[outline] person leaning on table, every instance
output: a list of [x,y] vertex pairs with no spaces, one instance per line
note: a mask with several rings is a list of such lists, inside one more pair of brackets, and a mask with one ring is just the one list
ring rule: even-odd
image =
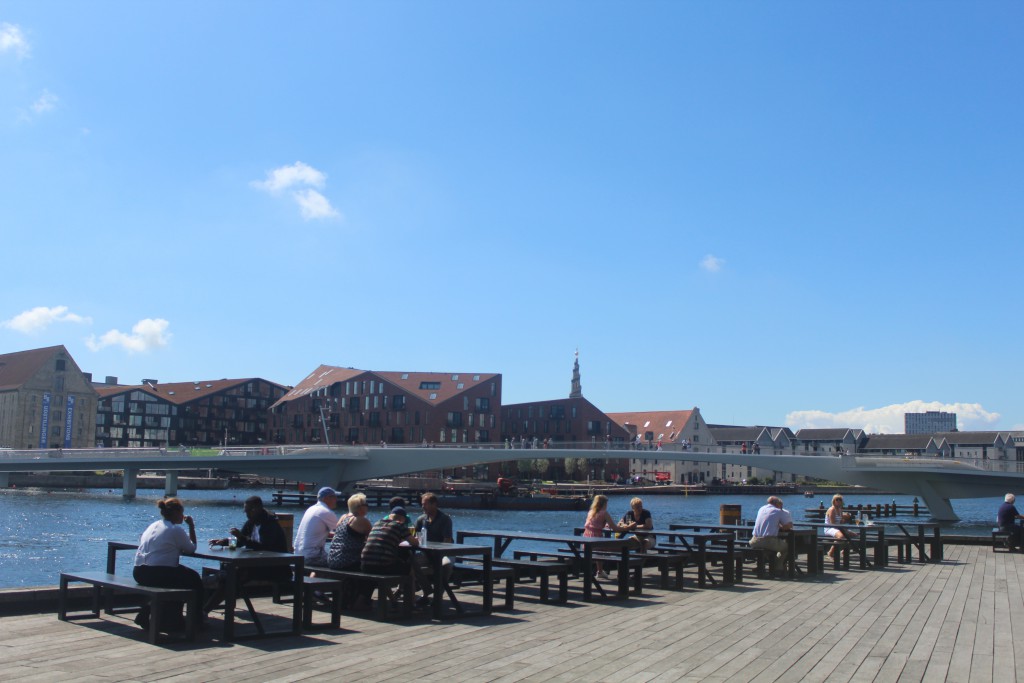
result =
[[750,547],[761,550],[769,550],[772,554],[772,571],[777,575],[781,572],[787,549],[787,542],[779,537],[779,531],[787,531],[793,528],[793,521],[789,512],[783,509],[783,503],[778,497],[772,496],[767,499],[767,504],[759,509],[749,543]]
[[[161,499],[157,504],[163,519],[152,523],[142,534],[134,561],[133,578],[139,585],[169,588],[186,588],[201,593],[204,585],[197,571],[179,564],[181,554],[190,555],[196,551],[196,536],[193,518],[184,514],[183,504],[177,497]],[[163,615],[161,629],[176,631],[184,629],[185,623],[182,613],[183,603],[168,602]],[[135,618],[135,623],[145,629],[149,629],[150,607],[146,604]],[[187,534],[182,524],[188,527]]]
[[1019,549],[1021,545],[1022,537],[1022,530],[1020,526],[1016,524],[1016,520],[1024,518],[1018,511],[1015,505],[1015,495],[1011,493],[1007,493],[1004,498],[1004,502],[1000,507],[997,513],[997,523],[1000,530],[1009,532],[1008,544],[1010,550]]

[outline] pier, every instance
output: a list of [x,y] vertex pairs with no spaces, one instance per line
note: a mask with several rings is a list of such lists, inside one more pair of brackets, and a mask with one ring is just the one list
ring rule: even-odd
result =
[[[213,680],[311,681],[340,676],[366,683],[441,677],[449,681],[703,681],[1010,681],[1024,678],[1024,627],[1014,618],[1024,600],[1024,554],[993,553],[987,546],[947,546],[943,563],[896,566],[887,570],[830,572],[820,581],[772,581],[749,578],[734,588],[674,592],[649,589],[643,597],[614,603],[549,605],[530,600],[517,601],[516,610],[473,621],[434,623],[421,616],[400,624],[378,622],[359,616],[343,615],[341,629],[251,643],[223,644],[204,634],[196,644],[149,646],[128,619],[62,623],[52,614],[0,617],[4,638],[0,661],[6,681],[81,679],[93,681],[174,679],[182,681]],[[290,605],[271,606],[285,616]]]

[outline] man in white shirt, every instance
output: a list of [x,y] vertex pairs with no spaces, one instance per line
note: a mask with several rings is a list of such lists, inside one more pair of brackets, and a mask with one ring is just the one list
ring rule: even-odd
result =
[[294,552],[304,556],[306,565],[326,567],[327,563],[326,543],[337,525],[338,519],[333,510],[337,506],[338,493],[330,487],[324,487],[319,490],[317,503],[307,509],[304,514],[297,530],[294,542]]
[[759,509],[749,544],[752,548],[770,551],[773,563],[772,570],[777,576],[781,572],[788,547],[787,542],[779,537],[779,532],[791,530],[794,523],[789,512],[783,509],[783,503],[777,496],[771,496],[763,507]]

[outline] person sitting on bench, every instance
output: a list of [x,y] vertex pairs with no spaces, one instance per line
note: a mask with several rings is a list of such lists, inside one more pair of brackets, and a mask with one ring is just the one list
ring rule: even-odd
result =
[[[371,529],[361,553],[361,570],[366,573],[381,575],[414,575],[410,549],[402,546],[403,541],[410,546],[418,546],[418,539],[409,533],[408,516],[404,507],[396,507],[391,510],[390,515],[377,522]],[[421,599],[420,604],[428,602],[429,598]]]
[[[204,586],[200,576],[195,570],[178,564],[181,554],[190,555],[196,551],[196,537],[193,517],[185,515],[183,503],[176,497],[162,499],[157,503],[162,519],[152,523],[142,534],[134,561],[133,578],[139,585],[169,588],[186,588],[201,592]],[[169,603],[162,617],[161,631],[182,631],[185,627],[185,621],[182,613],[183,603]],[[146,604],[135,618],[135,623],[145,629],[149,629],[150,607]],[[188,527],[187,534],[182,524]]]
[[767,499],[767,504],[759,509],[752,532],[752,537],[749,543],[750,547],[760,550],[765,550],[771,553],[773,573],[778,575],[783,568],[785,556],[788,547],[787,542],[779,537],[779,531],[787,531],[793,528],[793,521],[789,512],[783,509],[783,502],[777,496],[772,496]]
[[1010,550],[1020,549],[1022,540],[1022,529],[1015,521],[1024,518],[1018,511],[1015,506],[1015,495],[1011,493],[1007,493],[1004,498],[1004,502],[1000,507],[997,513],[997,524],[1001,531],[1009,532],[1009,536],[1007,542]]
[[[653,529],[653,519],[651,513],[643,507],[643,500],[639,497],[634,497],[630,502],[630,510],[625,513],[620,521],[620,526],[626,526],[633,523],[636,530],[649,530]],[[654,536],[643,534],[638,531],[632,538],[636,541],[641,552],[645,552],[652,549],[656,545],[656,540]]]
[[[825,519],[825,523],[830,526],[825,526],[824,533],[838,541],[845,541],[856,535],[852,532],[846,531],[835,526],[850,523],[852,519],[851,515],[843,510],[844,502],[843,497],[839,494],[835,494],[832,499],[832,504],[826,512]],[[834,558],[835,546],[833,545],[829,550],[827,554],[829,558]]]
[[[285,534],[276,516],[265,509],[262,500],[259,496],[251,496],[244,501],[243,510],[247,520],[241,529],[231,528],[229,533],[235,537],[239,547],[272,552],[287,553],[288,549]],[[290,581],[292,577],[291,570],[288,566],[269,566],[267,567],[245,567],[238,570],[238,582],[242,584],[258,581],[281,583]],[[219,575],[216,588],[205,604],[204,609],[208,612],[220,604],[224,594],[224,588]],[[229,547],[229,538],[210,540],[210,546]]]

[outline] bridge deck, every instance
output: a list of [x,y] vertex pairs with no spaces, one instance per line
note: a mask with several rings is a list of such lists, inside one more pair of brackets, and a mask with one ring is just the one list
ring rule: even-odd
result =
[[[313,681],[340,676],[365,682],[441,677],[451,681],[898,681],[1024,680],[1024,628],[1011,621],[1023,602],[1024,555],[994,554],[985,546],[948,546],[944,563],[868,571],[839,572],[817,582],[771,582],[752,579],[737,589],[669,592],[650,589],[645,596],[625,603],[550,605],[521,601],[514,613],[463,622],[433,624],[421,619],[398,625],[345,616],[340,631],[222,646],[206,634],[198,644],[156,648],[141,641],[140,631],[122,617],[62,624],[51,614],[0,618],[0,669],[7,681],[207,680]],[[267,599],[260,606],[285,614],[287,607],[272,607]]]

